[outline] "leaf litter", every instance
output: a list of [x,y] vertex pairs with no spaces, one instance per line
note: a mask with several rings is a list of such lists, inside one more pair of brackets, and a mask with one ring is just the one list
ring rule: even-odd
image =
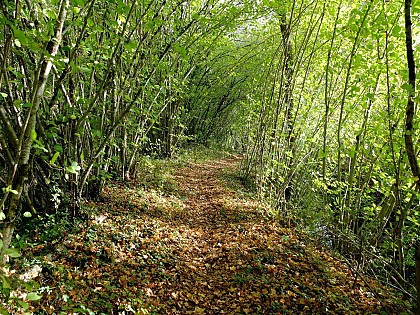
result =
[[[237,193],[221,176],[225,170],[234,168],[238,161],[237,156],[200,163],[192,163],[174,170],[173,179],[177,188],[169,193],[151,189],[140,189],[134,185],[114,183],[105,188],[100,202],[90,202],[85,205],[91,218],[75,232],[69,232],[61,243],[51,244],[48,255],[42,254],[43,271],[39,278],[44,289],[43,298],[32,305],[32,310],[39,314],[329,314],[400,314],[405,310],[388,291],[374,281],[355,280],[350,269],[327,252],[306,241],[305,236],[268,214],[262,204]],[[31,249],[31,256],[38,257],[46,250],[41,246]]]

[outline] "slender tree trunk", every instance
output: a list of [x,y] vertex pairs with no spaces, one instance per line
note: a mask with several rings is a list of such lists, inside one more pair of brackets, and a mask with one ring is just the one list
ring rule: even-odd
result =
[[342,2],[341,0],[338,6],[337,11],[334,23],[333,31],[327,57],[327,62],[325,70],[325,90],[324,95],[325,109],[325,113],[323,129],[323,148],[322,155],[323,153],[322,162],[322,176],[324,185],[323,192],[323,206],[325,211],[327,208],[327,184],[328,184],[326,176],[327,164],[327,134],[329,118],[330,110],[329,80],[329,76],[331,60],[331,56],[334,45],[337,29],[337,22],[339,18],[341,10]]
[[[337,179],[338,183],[342,183],[342,157],[343,143],[342,128],[344,116],[344,108],[349,90],[350,81],[352,68],[354,60],[354,57],[357,51],[359,44],[359,39],[362,31],[365,25],[368,15],[373,4],[373,0],[371,0],[369,3],[363,16],[359,27],[354,39],[352,49],[350,55],[349,61],[347,66],[345,80],[344,84],[342,97],[340,103],[340,110],[337,131],[337,142],[338,146],[337,163]],[[339,205],[341,209],[339,225],[340,231],[343,232],[348,228],[348,212],[345,206],[345,199],[343,200],[343,196],[341,190],[338,197],[339,199]]]
[[[408,97],[406,109],[405,127],[406,131],[404,135],[406,151],[412,173],[416,181],[416,190],[420,192],[420,173],[419,166],[413,142],[415,107],[414,99],[416,88],[416,68],[413,49],[412,29],[411,10],[412,4],[411,0],[405,0],[404,13],[405,11],[405,28],[406,42],[407,64],[409,76],[408,80],[409,86]],[[415,245],[416,275],[417,303],[416,315],[420,315],[420,248],[418,239]]]
[[[32,104],[26,120],[22,128],[21,134],[19,142],[19,147],[16,153],[15,165],[16,171],[16,176],[13,182],[13,189],[16,191],[11,195],[5,221],[2,227],[3,249],[7,249],[11,242],[13,234],[19,214],[19,204],[25,184],[29,174],[29,163],[32,144],[35,137],[35,129],[37,118],[37,112],[44,94],[47,82],[52,66],[52,61],[50,57],[45,56],[44,60],[41,64],[38,79],[34,84],[31,100]],[[47,46],[48,53],[53,57],[57,54],[59,46],[61,42],[64,23],[66,16],[69,0],[61,0],[60,7],[55,34],[55,38],[50,40]],[[0,265],[3,265],[3,255],[0,255]]]
[[293,50],[291,40],[291,27],[290,23],[287,23],[285,16],[282,16],[281,30],[284,48],[284,72],[285,77],[284,90],[284,101],[286,113],[286,118],[287,140],[286,144],[291,156],[287,158],[287,164],[289,176],[285,179],[287,183],[284,188],[283,206],[285,207],[287,202],[290,200],[292,193],[293,172],[292,167],[295,157],[295,152],[294,147],[295,143],[294,126],[294,117],[293,113],[294,109],[293,98],[293,86],[292,82],[293,78]]

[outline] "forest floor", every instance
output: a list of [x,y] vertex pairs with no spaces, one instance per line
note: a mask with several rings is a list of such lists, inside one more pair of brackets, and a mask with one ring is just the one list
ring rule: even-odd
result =
[[404,309],[391,294],[376,282],[358,277],[344,264],[327,251],[316,247],[294,228],[286,226],[267,211],[265,206],[251,198],[233,177],[240,158],[231,156],[226,158],[196,163],[185,163],[174,170],[164,189],[142,188],[134,184],[114,183],[105,188],[101,201],[88,203],[84,209],[89,215],[89,219],[63,234],[59,240],[34,246],[27,251],[26,256],[40,263],[43,269],[38,279],[41,286],[42,299],[31,303],[30,309],[37,314],[285,314],[404,314]]

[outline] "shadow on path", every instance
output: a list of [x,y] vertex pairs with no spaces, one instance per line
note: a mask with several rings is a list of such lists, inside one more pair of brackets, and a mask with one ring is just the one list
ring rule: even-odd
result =
[[[44,283],[56,289],[41,300],[39,307],[48,314],[57,314],[58,310],[83,305],[100,314],[348,314],[400,313],[385,297],[379,300],[368,287],[375,287],[377,293],[380,289],[374,284],[367,286],[364,282],[354,278],[351,272],[328,254],[309,245],[292,229],[283,227],[278,221],[268,215],[262,205],[256,201],[244,198],[231,189],[221,176],[225,170],[234,168],[239,162],[238,158],[232,157],[203,163],[192,163],[175,171],[174,177],[179,191],[173,194],[163,194],[156,191],[147,191],[121,185],[107,188],[104,192],[104,201],[90,204],[91,220],[88,226],[76,234],[69,234],[66,241],[58,246],[49,264],[54,266],[50,276],[44,274]],[[64,295],[69,296],[65,302],[60,297]]]

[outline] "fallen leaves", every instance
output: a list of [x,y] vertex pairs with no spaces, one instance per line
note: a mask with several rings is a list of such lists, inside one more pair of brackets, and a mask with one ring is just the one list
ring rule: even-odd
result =
[[[328,254],[306,243],[304,237],[269,216],[258,202],[238,196],[219,176],[225,167],[233,167],[237,160],[233,158],[202,164],[190,164],[186,168],[177,170],[173,177],[179,186],[169,194],[120,185],[109,186],[104,190],[103,201],[86,204],[92,220],[77,233],[69,234],[53,256],[45,256],[44,265],[48,266],[47,272],[43,272],[43,286],[51,288],[39,302],[38,311],[53,314],[83,305],[98,314],[233,314],[329,314],[334,313],[357,314],[380,313],[397,314],[402,308],[386,300],[378,301],[375,296],[367,294],[368,290],[364,282],[357,280],[353,292],[349,285],[354,283],[347,268]],[[370,285],[379,288],[373,281]]]

